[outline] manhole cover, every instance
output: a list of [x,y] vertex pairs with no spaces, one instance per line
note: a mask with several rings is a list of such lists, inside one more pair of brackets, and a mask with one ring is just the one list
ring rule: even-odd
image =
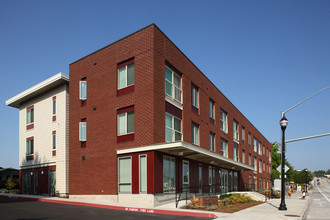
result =
[[288,214],[290,215],[286,215],[284,216],[291,217],[301,217],[298,215],[292,215]]

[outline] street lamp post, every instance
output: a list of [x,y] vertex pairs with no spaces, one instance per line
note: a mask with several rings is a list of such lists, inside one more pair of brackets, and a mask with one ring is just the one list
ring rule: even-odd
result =
[[285,202],[285,164],[285,130],[287,126],[288,122],[288,121],[285,117],[285,115],[282,111],[282,117],[280,121],[280,124],[282,132],[282,137],[281,156],[281,201],[280,205],[279,210],[287,210],[287,208]]
[[[285,117],[285,113],[300,105],[306,101],[310,99],[321,92],[325,90],[330,89],[330,86],[327,87],[315,93],[309,97],[300,102],[287,110],[281,112],[281,116],[280,124],[282,132],[282,151],[281,156],[282,160],[281,169],[281,203],[279,209],[280,210],[287,210],[287,208],[285,202],[285,130],[288,123],[288,121]],[[308,138],[304,138],[304,139],[315,138],[313,137],[306,137]],[[328,135],[330,134],[326,134],[324,135],[320,135],[318,136],[323,136]],[[294,141],[298,141],[296,140],[291,140]]]

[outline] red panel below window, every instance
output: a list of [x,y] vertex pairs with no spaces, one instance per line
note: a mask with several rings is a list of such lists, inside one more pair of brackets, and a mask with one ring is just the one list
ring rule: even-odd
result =
[[165,101],[165,111],[170,114],[182,120],[182,110],[171,104],[170,103]]
[[125,135],[117,136],[117,142],[119,143],[131,141],[134,141],[134,133]]
[[53,117],[52,115],[52,120],[53,122],[56,121],[56,115],[54,115]]
[[130,86],[129,86],[119,90],[117,90],[117,96],[121,96],[126,94],[133,93],[134,91],[134,85]]
[[53,150],[52,152],[52,156],[56,156],[56,150]]
[[209,120],[211,124],[214,124],[214,119],[210,117],[209,116]]
[[26,155],[26,160],[29,161],[30,160],[34,160],[34,155],[28,155],[27,157]]
[[86,141],[82,141],[84,142],[81,142],[81,148],[86,148],[87,144],[86,145]]
[[34,128],[34,124],[30,124],[26,126],[26,130],[33,129]]
[[192,111],[198,115],[198,108],[192,105],[191,107]]

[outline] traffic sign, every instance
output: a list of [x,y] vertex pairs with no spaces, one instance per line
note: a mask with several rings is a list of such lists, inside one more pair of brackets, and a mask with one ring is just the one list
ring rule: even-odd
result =
[[[285,168],[285,174],[290,168],[285,165],[284,170]],[[281,164],[276,170],[280,172],[281,174]]]

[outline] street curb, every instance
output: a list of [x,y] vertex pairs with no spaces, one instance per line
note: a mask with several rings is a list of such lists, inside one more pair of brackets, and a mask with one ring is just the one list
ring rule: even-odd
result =
[[40,198],[25,197],[21,196],[5,195],[1,194],[0,197],[12,198],[21,199],[44,202],[62,204],[71,205],[82,206],[99,208],[117,210],[135,212],[137,212],[154,214],[173,215],[182,216],[201,217],[210,218],[214,219],[219,217],[218,216],[212,213],[191,212],[187,211],[164,210],[159,209],[141,208],[127,207],[119,206],[107,205],[91,203],[79,202],[70,201],[56,200]]
[[309,197],[308,200],[303,209],[302,218],[300,219],[305,220],[306,219],[307,213],[309,209],[311,201],[311,198],[314,191],[312,190],[309,191],[313,191],[312,192]]

